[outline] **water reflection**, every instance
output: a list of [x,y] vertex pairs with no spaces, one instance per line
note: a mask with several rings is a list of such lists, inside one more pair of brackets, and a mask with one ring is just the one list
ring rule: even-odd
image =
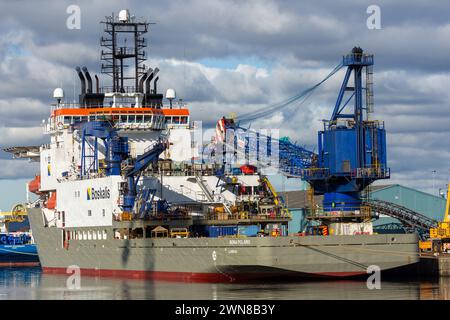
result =
[[42,274],[39,268],[17,268],[15,269],[0,269],[0,299],[143,299],[262,299],[266,300],[283,299],[421,299],[450,299],[450,277],[442,278],[434,280],[408,281],[397,282],[393,281],[382,281],[381,290],[368,290],[365,281],[319,281],[309,282],[257,284],[218,284],[184,283],[93,277],[82,276],[80,290],[69,290],[66,286],[67,276],[61,275]]

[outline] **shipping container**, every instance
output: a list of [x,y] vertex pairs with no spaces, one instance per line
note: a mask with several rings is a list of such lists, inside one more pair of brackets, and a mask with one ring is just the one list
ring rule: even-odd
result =
[[236,226],[208,226],[207,229],[209,238],[210,237],[216,238],[219,237],[230,236],[237,235],[238,231],[238,227]]
[[238,234],[243,236],[252,237],[257,235],[260,230],[258,225],[240,225],[242,226],[238,226]]

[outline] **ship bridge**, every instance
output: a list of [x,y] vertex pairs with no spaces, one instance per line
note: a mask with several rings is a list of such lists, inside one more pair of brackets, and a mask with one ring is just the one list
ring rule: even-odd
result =
[[46,125],[45,132],[50,133],[55,131],[69,128],[73,124],[81,122],[88,122],[106,120],[112,121],[117,129],[128,130],[163,130],[165,126],[172,127],[189,126],[190,120],[190,114],[189,109],[185,107],[177,109],[161,108],[137,107],[130,106],[114,107],[83,108],[76,104],[66,103],[62,103],[54,106],[48,124]]

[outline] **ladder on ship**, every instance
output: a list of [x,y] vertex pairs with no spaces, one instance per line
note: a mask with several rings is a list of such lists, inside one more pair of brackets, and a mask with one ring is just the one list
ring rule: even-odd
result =
[[205,182],[204,180],[203,182],[202,176],[197,172],[196,171],[195,176],[196,180],[202,191],[206,197],[209,202],[214,202],[214,197],[212,192]]
[[146,214],[152,212],[152,206],[154,198],[156,193],[156,189],[149,188],[145,187],[143,187],[142,191],[136,201],[137,214],[139,218],[144,218]]
[[[199,172],[196,172],[195,175],[196,180],[202,191],[209,202],[215,202],[214,196],[212,191],[202,178],[202,177]],[[226,204],[224,200],[223,204],[224,208],[228,214],[232,214],[232,213],[227,203]]]

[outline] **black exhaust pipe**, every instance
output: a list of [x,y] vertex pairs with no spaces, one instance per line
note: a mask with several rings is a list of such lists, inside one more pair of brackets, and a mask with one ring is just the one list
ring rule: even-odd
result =
[[154,81],[154,92],[152,93],[157,94],[157,83],[159,79],[159,77],[157,77]]
[[99,79],[97,75],[98,74],[95,74],[96,86],[96,92],[98,95],[99,91]]
[[157,69],[156,67],[153,72],[152,77],[149,79],[147,79],[146,86],[146,94],[150,94],[152,93],[150,89],[150,83],[155,76],[156,76],[159,71],[158,67]]
[[149,75],[153,72],[153,69],[151,68],[150,67],[144,75],[143,75],[139,81],[139,86],[138,90],[140,93],[144,93],[144,82]]
[[76,67],[76,70],[80,79],[81,87],[81,94],[85,94],[86,92],[86,84],[85,79],[82,72],[81,71],[80,67]]
[[85,67],[83,67],[82,70],[84,71],[88,84],[87,93],[92,93],[93,91],[92,79],[89,73],[87,68]]

